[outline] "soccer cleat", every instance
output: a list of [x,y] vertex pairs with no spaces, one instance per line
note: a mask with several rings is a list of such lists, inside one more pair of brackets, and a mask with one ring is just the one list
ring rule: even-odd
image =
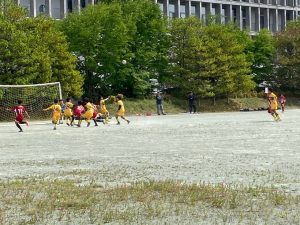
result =
[[128,125],[130,122],[128,119],[127,121]]
[[67,126],[71,126],[69,125],[71,124],[67,123],[66,122]]
[[54,127],[53,130],[56,130],[56,127]]
[[88,128],[90,126],[90,122],[88,122],[87,125]]
[[19,132],[23,132],[23,130],[19,130]]
[[120,125],[120,121],[119,123],[118,121],[116,125]]

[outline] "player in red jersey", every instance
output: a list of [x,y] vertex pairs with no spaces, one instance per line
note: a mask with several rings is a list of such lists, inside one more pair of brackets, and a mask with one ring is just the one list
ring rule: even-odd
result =
[[282,93],[279,98],[279,102],[281,106],[282,113],[284,113],[285,110],[286,98]]
[[72,126],[73,124],[75,119],[78,120],[80,120],[81,116],[84,112],[85,111],[84,106],[83,106],[81,101],[78,101],[78,103],[73,109],[73,117],[71,123]]
[[18,105],[16,106],[12,109],[10,110],[16,114],[15,121],[16,126],[19,128],[19,132],[23,132],[22,128],[21,128],[20,124],[26,124],[28,127],[28,121],[24,120],[24,115],[25,113],[27,117],[30,118],[30,117],[26,109],[22,104],[22,100],[18,100]]

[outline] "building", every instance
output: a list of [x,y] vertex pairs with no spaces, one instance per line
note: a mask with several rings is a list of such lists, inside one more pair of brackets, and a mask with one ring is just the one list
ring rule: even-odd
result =
[[37,16],[41,14],[45,14],[56,19],[60,19],[65,18],[66,14],[71,12],[78,11],[80,12],[80,10],[90,4],[94,5],[98,0],[18,0],[18,4],[23,7],[28,9],[29,15],[33,17]]
[[228,23],[233,20],[241,29],[248,30],[252,33],[256,33],[263,29],[267,29],[275,33],[284,29],[288,21],[295,20],[300,14],[300,0],[183,0],[156,0],[164,14],[170,18],[186,17],[191,16],[196,16],[200,18],[204,21],[207,21],[210,16],[214,16],[221,23]]
[[[258,32],[264,28],[274,32],[283,31],[288,21],[295,20],[300,14],[300,0],[154,0],[159,5],[163,13],[170,18],[182,18],[190,16],[196,16],[206,22],[210,16],[216,16],[216,19],[221,23],[227,23],[234,21],[242,29],[249,30],[251,34]],[[68,12],[79,11],[87,5],[90,4],[96,4],[94,3],[100,0],[18,0],[18,3],[29,10],[31,16],[36,16],[40,14],[45,14],[58,19],[64,18]]]

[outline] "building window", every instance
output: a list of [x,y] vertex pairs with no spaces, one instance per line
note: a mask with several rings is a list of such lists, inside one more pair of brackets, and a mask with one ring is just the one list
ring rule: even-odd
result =
[[39,6],[39,12],[41,13],[45,13],[46,10],[44,9],[46,9],[45,4],[44,6],[43,4]]

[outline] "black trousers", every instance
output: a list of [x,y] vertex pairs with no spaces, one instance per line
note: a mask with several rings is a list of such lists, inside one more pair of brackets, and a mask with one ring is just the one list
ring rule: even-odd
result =
[[189,104],[189,112],[192,113],[192,112],[196,113],[196,105],[194,104]]

